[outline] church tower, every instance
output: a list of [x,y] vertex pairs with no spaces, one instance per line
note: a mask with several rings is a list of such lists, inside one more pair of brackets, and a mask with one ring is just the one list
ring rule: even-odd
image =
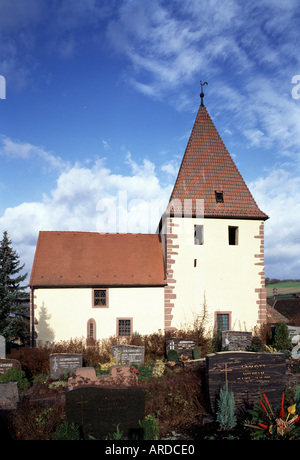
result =
[[264,264],[264,221],[269,217],[260,210],[225,146],[203,103],[203,92],[201,92],[201,102],[170,199],[168,207],[161,220],[160,231],[163,244],[166,279],[165,296],[165,331],[191,326],[196,319],[202,318],[205,311],[207,320],[206,328],[218,330],[250,330],[255,326],[266,322],[266,298]]

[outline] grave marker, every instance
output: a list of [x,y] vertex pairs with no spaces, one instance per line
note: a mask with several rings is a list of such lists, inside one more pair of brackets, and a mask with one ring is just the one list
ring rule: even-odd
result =
[[0,337],[0,359],[5,359],[6,357],[6,343],[5,339],[1,334]]
[[220,388],[227,384],[229,389],[233,391],[237,411],[243,408],[251,407],[257,400],[261,393],[265,392],[271,404],[277,405],[280,404],[281,398],[286,385],[286,365],[284,353],[262,353],[240,352],[223,352],[209,355],[206,356],[208,394],[212,412],[216,411],[216,401],[219,396]]
[[50,370],[51,378],[55,379],[59,379],[63,373],[75,373],[77,368],[82,366],[82,354],[59,353],[55,353],[50,355]]
[[9,369],[14,368],[15,368],[21,371],[22,369],[21,364],[18,360],[12,359],[0,359],[0,375],[4,375]]
[[17,382],[13,382],[5,383],[1,382],[0,385],[0,409],[3,410],[13,410],[17,408],[18,400],[19,402],[18,386]]
[[143,420],[145,415],[145,389],[141,387],[131,388],[104,388],[91,385],[81,387],[73,388],[66,391],[66,412],[68,422],[73,422],[80,425],[83,433],[84,439],[88,440],[90,435],[98,439],[102,439],[115,432],[118,425],[125,438],[139,428],[139,420]]
[[166,355],[168,355],[168,351],[171,349],[175,349],[177,351],[179,356],[183,355],[189,357],[187,358],[192,358],[193,350],[195,346],[198,346],[198,340],[196,339],[171,338],[169,338],[165,340],[166,348]]
[[72,378],[68,378],[68,387],[72,388],[85,385],[89,385],[105,387],[129,387],[138,386],[138,378],[136,374],[131,373],[130,368],[126,366],[112,366],[108,375],[97,376],[96,373],[95,368],[89,367],[77,368],[76,375]]
[[298,341],[298,337],[300,334],[300,327],[298,326],[289,326],[288,324],[287,328],[288,327],[291,340],[292,340],[292,343],[297,343]]
[[145,346],[125,345],[116,345],[111,347],[111,353],[114,358],[117,359],[118,363],[124,363],[128,365],[135,364],[144,364],[145,350]]
[[230,351],[236,351],[241,350],[245,351],[249,349],[251,345],[252,338],[252,334],[251,332],[239,331],[222,331],[222,348],[227,348],[229,352]]

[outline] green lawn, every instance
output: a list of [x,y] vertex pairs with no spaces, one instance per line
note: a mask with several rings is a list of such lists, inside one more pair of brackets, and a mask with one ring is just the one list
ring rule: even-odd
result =
[[286,295],[296,293],[300,293],[300,282],[293,281],[289,282],[283,282],[285,281],[282,282],[268,285],[266,288],[267,288],[267,296],[269,297],[273,296],[273,289],[275,288],[277,292],[275,293],[278,295]]

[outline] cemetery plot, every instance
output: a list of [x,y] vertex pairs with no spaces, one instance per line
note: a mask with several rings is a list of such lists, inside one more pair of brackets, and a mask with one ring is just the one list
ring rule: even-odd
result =
[[75,373],[77,368],[82,366],[82,354],[57,353],[50,355],[50,368],[51,378],[55,379],[59,379],[62,374],[67,373]]
[[237,413],[240,409],[252,407],[261,393],[266,393],[271,404],[277,405],[281,398],[286,385],[286,366],[284,353],[261,353],[239,352],[225,352],[221,353],[217,353],[206,356],[208,393],[212,412],[216,411],[216,402],[219,395],[220,388],[227,384],[229,389],[233,390]]
[[122,386],[129,387],[138,386],[138,379],[137,375],[131,373],[130,368],[125,366],[112,366],[110,369],[110,374],[98,377],[96,376],[96,372],[93,367],[89,367],[77,368],[76,374],[73,378],[69,378],[68,383],[69,388],[76,387],[84,385],[90,385],[106,387],[120,387]]
[[145,346],[123,345],[116,345],[111,347],[111,353],[114,358],[120,363],[124,363],[128,365],[135,364],[144,364],[145,350]]
[[81,426],[84,438],[88,440],[90,435],[98,439],[104,438],[110,434],[116,432],[118,425],[120,431],[122,431],[124,436],[128,436],[139,428],[139,420],[144,420],[145,404],[145,389],[141,387],[116,389],[112,388],[103,388],[95,386],[87,386],[70,389],[66,393],[66,408],[67,418],[69,422],[73,422]]
[[290,335],[290,337],[292,341],[292,343],[298,343],[300,336],[300,327],[298,326],[289,326],[288,324],[287,328],[288,327]]
[[21,364],[18,360],[12,359],[0,359],[0,375],[4,375],[10,368],[15,368],[21,371],[22,370],[21,365]]
[[248,350],[251,345],[252,337],[252,333],[250,332],[238,331],[222,331],[222,347],[224,350],[225,346],[228,351]]
[[166,342],[166,355],[168,355],[168,351],[172,349],[175,349],[178,353],[179,356],[183,355],[189,358],[192,358],[193,350],[197,345],[198,347],[198,340],[194,339],[172,338],[167,338],[165,344]]
[[18,400],[19,402],[18,386],[17,382],[3,383],[1,381],[0,386],[0,410],[13,410],[17,408]]

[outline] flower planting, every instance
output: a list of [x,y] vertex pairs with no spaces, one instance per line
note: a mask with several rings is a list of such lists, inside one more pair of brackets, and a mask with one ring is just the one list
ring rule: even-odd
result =
[[300,416],[296,413],[297,409],[300,414],[300,409],[299,404],[292,404],[288,406],[285,406],[285,393],[283,392],[279,410],[274,410],[268,400],[267,396],[264,392],[259,402],[261,409],[257,408],[256,411],[249,411],[252,416],[252,423],[245,423],[245,426],[255,430],[252,435],[253,439],[299,439],[300,435]]

